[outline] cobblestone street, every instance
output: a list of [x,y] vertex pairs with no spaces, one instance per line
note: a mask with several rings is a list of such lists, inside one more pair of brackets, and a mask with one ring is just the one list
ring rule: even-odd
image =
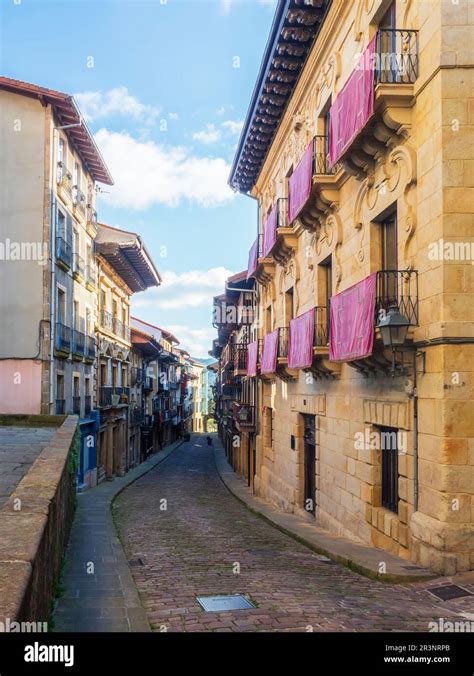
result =
[[[446,578],[430,582],[402,585],[383,584],[361,576],[316,554],[253,514],[230,494],[216,471],[212,449],[208,447],[204,436],[193,435],[192,441],[177,448],[167,460],[136,481],[121,494],[115,503],[114,516],[150,624],[155,631],[310,631],[428,631],[428,622],[442,618],[467,620],[461,613],[474,612],[473,596],[447,603],[437,600],[426,588],[448,583]],[[257,609],[229,612],[204,612],[196,600],[196,595],[247,594],[256,605]]]

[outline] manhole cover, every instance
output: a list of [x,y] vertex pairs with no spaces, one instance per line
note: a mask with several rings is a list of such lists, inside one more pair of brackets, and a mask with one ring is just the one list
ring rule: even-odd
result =
[[221,596],[196,597],[198,602],[206,612],[230,611],[235,610],[252,609],[257,607],[243,595],[219,595]]
[[456,585],[448,585],[444,586],[438,587],[427,590],[442,600],[449,600],[463,597],[467,596],[472,595],[470,592]]

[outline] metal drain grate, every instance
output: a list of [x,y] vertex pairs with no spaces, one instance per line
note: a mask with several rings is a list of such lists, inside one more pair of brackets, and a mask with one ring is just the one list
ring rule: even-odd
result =
[[128,562],[131,567],[135,567],[144,566],[146,565],[146,561],[145,557],[137,557],[139,558],[132,559]]
[[217,612],[238,610],[253,609],[256,607],[251,601],[244,596],[239,594],[240,595],[221,595],[204,597],[206,596],[195,597],[198,602],[206,612]]
[[442,600],[449,600],[463,597],[472,595],[472,593],[462,588],[457,585],[446,585],[444,586],[428,589],[428,591]]

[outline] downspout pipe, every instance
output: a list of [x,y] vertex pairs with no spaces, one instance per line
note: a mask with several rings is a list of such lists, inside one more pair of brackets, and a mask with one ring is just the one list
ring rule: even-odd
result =
[[413,425],[413,433],[414,437],[413,442],[414,464],[414,512],[418,512],[419,494],[419,483],[418,460],[419,451],[418,446],[418,401],[417,378],[417,357],[418,353],[415,348],[413,359],[414,371],[413,411],[414,420]]

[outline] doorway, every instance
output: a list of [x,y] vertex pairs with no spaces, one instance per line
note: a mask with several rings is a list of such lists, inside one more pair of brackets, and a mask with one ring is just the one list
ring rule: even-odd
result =
[[314,516],[316,511],[316,505],[317,501],[316,494],[316,433],[315,416],[303,414],[304,427],[303,440],[304,450],[304,499],[303,506],[306,511]]

